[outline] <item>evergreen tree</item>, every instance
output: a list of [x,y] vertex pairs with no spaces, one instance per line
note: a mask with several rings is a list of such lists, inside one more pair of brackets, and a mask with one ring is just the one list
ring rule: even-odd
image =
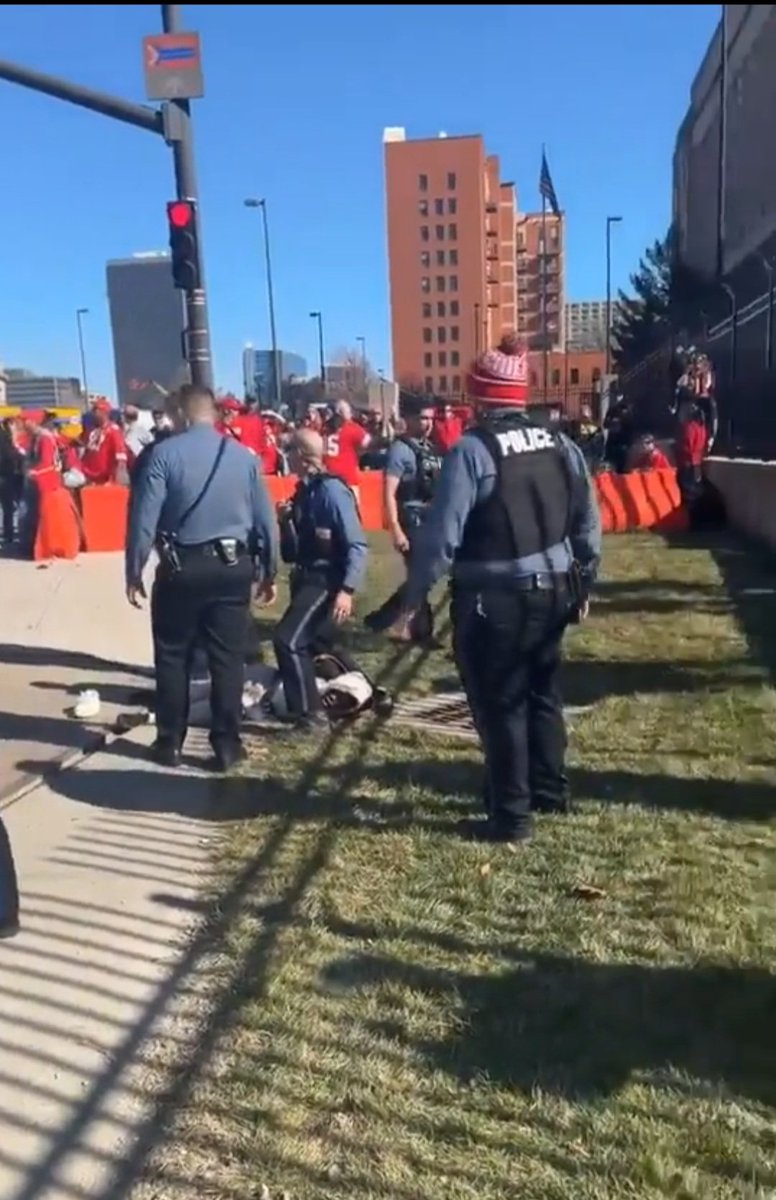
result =
[[632,296],[620,291],[616,305],[612,327],[613,355],[617,370],[622,373],[632,368],[653,352],[664,346],[670,336],[687,324],[693,324],[697,317],[704,290],[696,275],[680,263],[674,252],[671,232],[663,241],[656,240],[646,251],[631,279]]

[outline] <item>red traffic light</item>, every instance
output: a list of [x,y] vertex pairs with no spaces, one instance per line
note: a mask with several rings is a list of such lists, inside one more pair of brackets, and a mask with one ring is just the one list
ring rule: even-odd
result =
[[194,205],[186,201],[174,201],[167,204],[168,219],[172,227],[179,229],[185,229],[194,224]]

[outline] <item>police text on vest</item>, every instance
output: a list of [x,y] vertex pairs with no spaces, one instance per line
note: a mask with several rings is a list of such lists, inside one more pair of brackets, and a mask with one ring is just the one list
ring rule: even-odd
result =
[[536,427],[498,432],[496,435],[502,454],[507,455],[550,449],[554,447],[554,440],[552,434],[545,429]]

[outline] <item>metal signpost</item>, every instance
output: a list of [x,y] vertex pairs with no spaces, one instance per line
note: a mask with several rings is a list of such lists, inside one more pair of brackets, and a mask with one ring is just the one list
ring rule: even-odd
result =
[[143,47],[146,93],[148,99],[157,101],[198,99],[204,96],[204,86],[199,35],[195,33],[164,33],[146,36],[143,40]]

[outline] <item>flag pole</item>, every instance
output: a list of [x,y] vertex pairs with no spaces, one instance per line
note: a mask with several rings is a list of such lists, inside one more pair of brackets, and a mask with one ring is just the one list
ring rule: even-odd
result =
[[543,402],[546,407],[548,400],[548,346],[547,335],[548,331],[547,318],[547,277],[546,230],[546,211],[547,201],[543,190],[542,195],[541,246],[541,279],[542,319],[543,369]]

